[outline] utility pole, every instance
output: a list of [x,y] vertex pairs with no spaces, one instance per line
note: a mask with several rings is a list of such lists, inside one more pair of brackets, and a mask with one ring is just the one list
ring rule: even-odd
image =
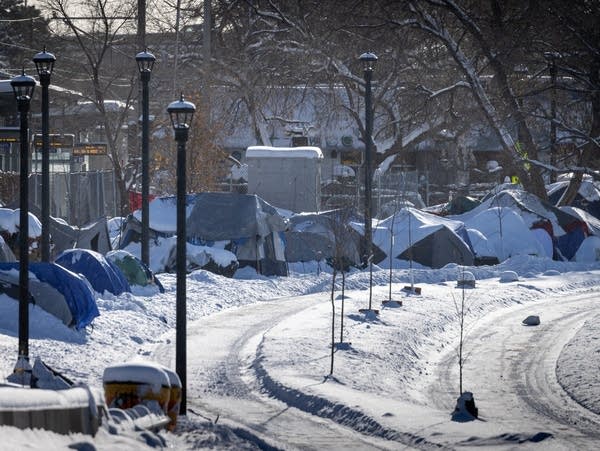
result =
[[140,51],[146,48],[146,0],[138,0],[137,5],[137,17],[137,47]]

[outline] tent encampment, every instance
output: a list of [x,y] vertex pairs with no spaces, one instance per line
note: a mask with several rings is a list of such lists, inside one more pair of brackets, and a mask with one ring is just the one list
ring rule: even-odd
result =
[[97,252],[85,249],[70,249],[62,252],[55,260],[56,263],[73,272],[83,275],[89,282],[94,290],[99,293],[103,293],[107,291],[115,295],[118,295],[124,292],[132,292],[127,280],[119,268],[114,264],[108,260],[101,254]]
[[[30,302],[38,306],[61,320],[67,326],[81,329],[90,324],[99,314],[94,294],[85,280],[80,276],[55,263],[34,262],[29,264],[29,270],[34,276],[29,278],[29,286]],[[19,299],[19,262],[0,263],[0,291],[15,299]]]

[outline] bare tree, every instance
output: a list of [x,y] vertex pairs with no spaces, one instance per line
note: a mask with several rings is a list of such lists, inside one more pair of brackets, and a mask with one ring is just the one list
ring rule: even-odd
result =
[[[213,191],[218,191],[218,183],[225,175],[231,162],[227,158],[227,154],[223,151],[218,143],[219,134],[222,133],[220,124],[210,119],[204,99],[199,93],[185,98],[194,103],[196,107],[187,148],[186,170],[187,190],[194,193]],[[156,175],[154,179],[155,190],[163,194],[175,192],[176,173],[177,169],[173,155],[173,141],[171,127],[168,118],[164,117],[155,123],[156,136],[152,141],[153,153],[152,157],[153,165]],[[194,92],[192,88],[187,91]]]
[[459,341],[457,350],[457,354],[459,370],[459,395],[463,395],[463,373],[464,367],[469,357],[469,353],[465,353],[464,349],[468,333],[465,323],[466,318],[470,310],[472,302],[467,294],[467,287],[470,280],[469,277],[473,275],[467,272],[464,267],[460,267],[458,277],[458,286],[461,290],[459,299],[456,298],[452,292],[452,296],[459,324]]
[[330,374],[333,374],[334,356],[336,347],[335,338],[335,290],[337,274],[340,273],[342,278],[340,300],[341,298],[340,325],[340,344],[344,342],[344,327],[345,291],[345,273],[348,272],[352,264],[353,247],[352,243],[350,222],[351,212],[351,208],[342,208],[325,213],[327,218],[333,241],[332,255],[330,261],[333,271],[331,294],[332,312],[331,361]]
[[[119,209],[122,215],[128,211],[128,199],[127,192],[135,181],[136,167],[128,167],[127,147],[123,145],[125,126],[128,122],[136,86],[137,68],[134,60],[133,41],[131,52],[124,52],[122,33],[128,30],[131,21],[135,16],[134,2],[108,2],[100,0],[85,2],[73,10],[68,0],[43,0],[44,7],[62,21],[54,22],[56,35],[63,39],[65,49],[72,49],[72,54],[62,60],[64,65],[57,73],[57,82],[70,87],[79,82],[83,93],[93,104],[97,111],[101,127],[107,143],[108,155],[115,173],[121,204]],[[114,112],[107,100],[117,100],[112,104],[121,106]],[[131,69],[123,71],[122,62]]]

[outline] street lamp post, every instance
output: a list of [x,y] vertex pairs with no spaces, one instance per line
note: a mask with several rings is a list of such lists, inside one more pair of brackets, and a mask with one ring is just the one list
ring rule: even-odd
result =
[[28,184],[29,148],[28,135],[28,113],[36,82],[32,77],[25,75],[24,70],[21,75],[11,78],[11,84],[17,104],[20,117],[20,212],[19,235],[19,324],[18,359],[14,373],[23,375],[24,371],[30,370],[28,341],[29,337],[29,316],[28,312],[29,296],[29,284],[28,277],[29,255]]
[[142,84],[142,147],[141,151],[142,157],[142,224],[141,249],[141,259],[144,264],[149,267],[149,169],[149,83],[153,66],[155,61],[155,56],[145,50],[136,55],[137,62]]
[[42,196],[41,219],[42,228],[41,245],[41,260],[44,262],[50,262],[50,234],[49,229],[50,207],[50,195],[49,154],[50,150],[49,137],[49,94],[48,90],[53,69],[56,57],[45,49],[41,52],[37,53],[33,58],[38,74],[42,90],[42,190]]
[[368,263],[370,270],[369,299],[369,305],[368,310],[371,311],[372,301],[372,154],[373,141],[372,143],[373,125],[372,92],[371,87],[372,77],[374,66],[378,58],[374,53],[368,52],[362,54],[359,58],[363,65],[365,84],[365,133],[364,140],[365,144],[364,175],[365,194],[364,213],[367,265]]
[[176,248],[176,284],[176,371],[181,381],[182,387],[180,414],[185,415],[187,410],[186,378],[187,366],[186,341],[186,220],[186,204],[185,200],[186,194],[186,143],[188,139],[189,131],[195,108],[194,104],[185,100],[181,94],[180,100],[170,103],[167,109],[174,131],[177,144],[177,196],[176,231],[177,235]]

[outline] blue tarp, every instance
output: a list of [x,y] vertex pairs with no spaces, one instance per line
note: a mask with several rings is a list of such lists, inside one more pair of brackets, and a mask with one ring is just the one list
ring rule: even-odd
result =
[[[38,280],[51,286],[61,294],[64,299],[56,300],[56,302],[65,302],[69,309],[73,318],[71,326],[74,326],[77,330],[83,328],[90,324],[99,314],[94,294],[86,283],[82,278],[59,265],[52,263],[35,262],[29,264],[29,271],[34,274]],[[19,262],[8,262],[4,263],[0,263],[0,271],[19,271],[20,266]]]
[[85,249],[70,249],[62,252],[55,260],[56,263],[76,273],[81,274],[89,281],[92,287],[96,292],[101,293],[107,291],[115,295],[118,295],[124,292],[131,292],[130,286],[122,272],[115,264],[109,261],[101,254],[97,252]]
[[586,239],[585,226],[583,223],[575,224],[565,234],[557,238],[557,246],[562,256],[568,260],[571,260],[575,255],[581,244]]

